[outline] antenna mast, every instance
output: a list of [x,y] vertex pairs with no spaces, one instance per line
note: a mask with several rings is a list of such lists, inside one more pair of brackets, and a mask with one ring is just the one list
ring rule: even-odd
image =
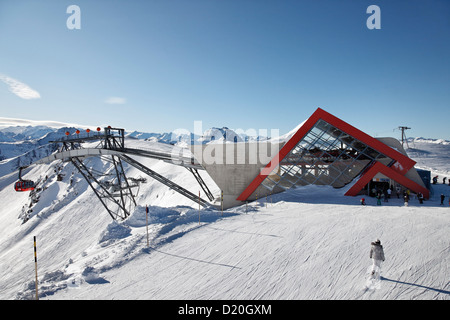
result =
[[406,136],[405,131],[406,130],[411,129],[410,127],[402,126],[397,127],[402,131],[402,148],[404,144],[405,141],[408,149],[409,149],[409,147]]

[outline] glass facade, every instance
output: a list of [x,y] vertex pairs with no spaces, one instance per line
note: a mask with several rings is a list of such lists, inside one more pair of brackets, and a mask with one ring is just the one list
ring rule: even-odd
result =
[[379,161],[388,166],[394,162],[392,159],[377,151],[362,142],[339,129],[320,119],[286,156],[280,163],[263,181],[261,184],[271,192],[276,193],[297,186],[302,186],[311,184],[320,185],[330,185],[337,188],[342,187],[349,183],[363,171],[376,161]]

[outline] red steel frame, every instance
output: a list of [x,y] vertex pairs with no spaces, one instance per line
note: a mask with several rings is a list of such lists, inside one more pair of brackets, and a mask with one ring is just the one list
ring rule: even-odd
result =
[[378,162],[377,162],[361,176],[359,180],[349,189],[345,195],[350,196],[356,196],[363,187],[379,172],[394,180],[415,192],[421,192],[425,198],[429,198],[429,191],[425,188],[405,177],[405,174],[413,167],[416,162],[408,157],[338,118],[320,108],[318,108],[281,149],[277,155],[273,158],[261,172],[248,186],[240,195],[237,200],[244,201],[248,199],[264,180],[279,164],[287,155],[306,135],[314,126],[317,122],[321,119],[362,142],[372,148],[396,161],[390,168]]

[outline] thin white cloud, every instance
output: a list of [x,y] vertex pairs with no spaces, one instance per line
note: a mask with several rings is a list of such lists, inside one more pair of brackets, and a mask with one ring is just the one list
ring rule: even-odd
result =
[[22,119],[12,118],[0,117],[0,130],[7,127],[24,126],[45,126],[55,128],[70,127],[81,128],[79,129],[95,128],[98,126],[90,126],[86,125],[63,122],[48,120],[36,120]]
[[110,97],[105,100],[105,103],[110,104],[124,104],[126,103],[126,99],[125,98],[117,97]]
[[27,85],[17,80],[3,74],[0,74],[0,80],[4,82],[9,88],[9,90],[20,98],[29,100],[30,99],[36,99],[40,98],[40,93],[35,90],[31,88]]

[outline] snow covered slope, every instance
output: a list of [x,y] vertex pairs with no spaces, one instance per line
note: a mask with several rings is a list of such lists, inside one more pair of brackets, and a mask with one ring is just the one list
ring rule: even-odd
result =
[[[208,212],[199,226],[195,212],[191,212],[159,229],[152,225],[151,247],[147,250],[143,223],[122,224],[122,229],[111,223],[102,234],[108,236],[106,245],[102,237],[81,256],[77,258],[61,272],[76,278],[72,285],[55,293],[50,299],[449,299],[449,243],[448,238],[449,208],[440,208],[430,201],[425,208],[414,206],[403,208],[395,198],[389,205],[378,207],[373,204],[363,207],[342,202],[341,194],[333,196],[335,190],[312,187],[278,196],[267,207],[252,205],[246,211],[244,207],[226,213],[223,219],[218,212]],[[378,288],[366,288],[367,269],[370,265],[369,254],[370,242],[379,237],[384,245],[387,259],[383,267],[382,280]],[[156,209],[154,221],[161,221],[160,212]],[[137,212],[133,218],[143,220],[143,215]],[[298,203],[299,199],[305,199],[307,203]]]
[[[365,207],[359,205],[359,198],[343,197],[346,190],[315,186],[300,188],[223,212],[202,209],[199,216],[198,205],[151,179],[141,185],[137,199],[138,206],[129,219],[120,223],[112,221],[85,181],[70,163],[55,163],[32,168],[24,177],[41,181],[43,190],[37,203],[32,203],[33,212],[24,224],[23,216],[32,201],[27,193],[16,193],[10,184],[13,176],[3,176],[0,180],[0,299],[34,299],[34,269],[33,236],[37,237],[40,299],[446,299],[450,299],[450,210],[449,205],[450,185],[433,185],[433,197],[422,205],[414,200],[405,208],[401,200],[395,198],[379,207],[370,197]],[[429,142],[415,145],[416,153],[410,155],[424,168],[432,168],[433,172],[441,175],[449,173],[448,161],[450,146],[444,141],[439,144]],[[161,161],[141,159],[145,165],[194,192],[198,192],[197,182],[187,170]],[[379,238],[385,247],[386,260],[382,267],[381,282],[375,287],[367,287],[370,242]],[[89,159],[89,166],[107,168],[110,164],[97,159]],[[147,247],[145,205],[149,205],[149,247]],[[127,176],[143,176],[135,169],[127,166]],[[440,206],[439,195],[442,191],[446,196],[445,206]],[[215,184],[205,177],[209,186]],[[213,187],[216,197],[220,191]]]
[[440,140],[419,138],[411,139],[408,140],[409,149],[407,151],[409,156],[417,162],[416,167],[431,171],[435,175],[440,176],[439,180],[441,181],[444,176],[450,179],[450,141],[439,139]]

